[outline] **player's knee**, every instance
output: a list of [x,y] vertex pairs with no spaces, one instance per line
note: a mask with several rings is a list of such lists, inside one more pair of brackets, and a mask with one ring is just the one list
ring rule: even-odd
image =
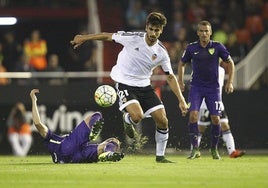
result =
[[230,130],[230,127],[228,123],[224,122],[223,123],[222,121],[221,126],[222,131]]
[[134,114],[130,114],[130,116],[133,122],[137,124],[137,123],[141,122],[141,121],[143,118],[143,114],[139,113],[132,113]]
[[191,113],[190,111],[189,122],[192,123],[196,123],[198,120],[198,112],[194,111],[192,111]]
[[198,127],[199,133],[203,134],[205,132],[206,128],[206,126],[201,126],[199,125]]
[[212,124],[217,125],[221,124],[220,123],[220,120],[214,119],[216,120],[212,120]]
[[217,125],[221,124],[220,123],[220,117],[219,116],[211,115],[211,120],[212,124]]
[[167,129],[168,127],[168,120],[166,116],[163,116],[157,119],[156,120],[156,124],[158,128],[163,129]]
[[196,123],[198,120],[197,116],[190,116],[189,118],[189,122],[192,123]]

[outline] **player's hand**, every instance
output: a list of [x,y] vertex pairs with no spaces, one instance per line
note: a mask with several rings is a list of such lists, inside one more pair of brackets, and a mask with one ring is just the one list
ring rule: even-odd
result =
[[233,93],[234,87],[233,89],[233,85],[234,84],[230,83],[227,82],[225,86],[225,92],[228,94]]
[[186,102],[184,101],[182,102],[180,102],[179,105],[180,111],[181,109],[182,116],[186,116],[186,115],[188,111],[188,106]]
[[78,48],[79,46],[85,42],[84,37],[83,39],[83,35],[76,35],[73,40],[70,41],[70,42],[73,46],[74,49]]
[[35,94],[38,93],[39,93],[39,89],[33,89],[32,91],[31,89],[30,96],[32,100],[37,100],[37,98]]

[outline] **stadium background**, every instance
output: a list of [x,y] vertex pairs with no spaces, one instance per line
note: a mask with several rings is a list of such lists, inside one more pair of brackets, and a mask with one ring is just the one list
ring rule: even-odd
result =
[[[267,107],[267,91],[237,91],[231,95],[223,95],[229,116],[233,134],[238,148],[249,149],[267,149],[267,125],[268,119],[266,107]],[[103,139],[113,136],[117,137],[124,142],[125,139],[121,114],[118,110],[117,104],[108,108],[101,108],[96,105],[92,97],[97,84],[88,84],[75,83],[64,86],[53,87],[45,85],[38,86],[41,92],[38,103],[46,106],[46,116],[56,121],[54,112],[59,109],[61,105],[65,105],[67,109],[64,113],[66,114],[76,111],[81,112],[81,116],[88,111],[102,110],[105,120],[105,126],[101,135]],[[177,104],[174,102],[175,98],[172,92],[168,91],[163,91],[163,101],[166,106],[167,114],[169,119],[170,129],[170,136],[168,148],[183,150],[188,148],[189,145],[187,125],[187,117],[181,117]],[[11,86],[7,88],[1,88],[1,106],[0,110],[1,118],[1,141],[0,145],[2,154],[7,154],[11,151],[8,143],[5,137],[6,128],[5,127],[5,119],[15,100],[23,101],[26,105],[26,109],[30,111],[31,107],[30,103],[29,94],[32,87],[23,87]],[[154,125],[152,120],[148,119],[142,122],[143,135],[150,137],[145,147],[150,148],[154,148]],[[47,153],[41,142],[41,137],[34,131],[34,142],[30,154],[43,153]],[[55,130],[59,133],[65,133],[70,130],[62,129],[58,123]],[[74,120],[73,126],[76,124]]]
[[[0,26],[0,33],[1,35],[10,30],[15,31],[17,39],[22,42],[29,34],[33,29],[38,28],[42,33],[42,37],[47,40],[49,53],[58,53],[61,60],[61,64],[67,71],[71,69],[66,53],[70,47],[69,42],[81,26],[87,23],[88,16],[87,9],[85,5],[86,1],[66,1],[63,5],[56,1],[29,1],[18,2],[10,0],[8,6],[0,8],[0,15],[13,15],[18,17],[18,24],[11,26]],[[102,138],[113,136],[119,137],[121,140],[125,140],[122,123],[121,115],[116,105],[110,108],[102,109],[95,104],[92,97],[95,89],[101,83],[92,78],[80,78],[78,79],[70,79],[68,84],[60,86],[52,86],[42,82],[37,86],[41,92],[39,100],[40,105],[45,105],[47,117],[52,119],[56,111],[63,105],[67,108],[65,114],[75,111],[82,115],[88,111],[102,110],[106,121],[106,124],[102,133]],[[268,103],[267,96],[267,88],[255,90],[237,90],[233,95],[223,95],[225,105],[229,116],[233,134],[238,148],[249,149],[268,149],[267,137],[268,124],[267,107]],[[6,138],[6,118],[12,106],[19,101],[24,102],[27,110],[31,109],[29,97],[29,92],[34,86],[19,86],[12,83],[6,86],[0,86],[0,115],[1,113],[0,126],[1,130],[0,141],[0,154],[10,154],[11,150]],[[176,103],[174,103],[175,97],[170,90],[165,89],[162,93],[162,98],[165,105],[170,124],[170,136],[168,148],[187,149],[189,145],[187,130],[187,117],[181,117],[179,109]],[[123,13],[127,1],[98,0],[98,5],[102,31],[113,32],[121,29],[124,24]],[[116,59],[116,56],[121,48],[118,44],[104,43],[104,70],[109,71]],[[142,128],[144,135],[149,136],[149,142],[145,147],[154,147],[154,127],[153,122],[148,119],[143,122]],[[29,154],[46,153],[38,134],[34,131],[34,143]],[[168,18],[171,16],[169,12],[171,1],[159,1]],[[58,122],[56,131],[64,134],[66,129],[61,129]],[[169,34],[166,30],[160,40],[168,39]],[[105,79],[105,83],[111,83],[109,79]],[[54,3],[55,7],[51,9],[50,5]],[[187,92],[183,94],[187,97]]]

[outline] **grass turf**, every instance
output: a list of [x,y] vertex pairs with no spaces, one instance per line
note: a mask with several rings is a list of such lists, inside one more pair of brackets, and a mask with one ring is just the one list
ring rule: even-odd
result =
[[186,188],[190,187],[221,188],[250,188],[254,187],[263,188],[268,188],[268,156],[264,155],[248,155],[235,159],[231,159],[227,156],[223,156],[223,160],[212,160],[210,155],[203,156],[199,159],[191,160],[186,159],[186,156],[178,155],[169,155],[168,159],[172,160],[176,163],[162,164],[156,163],[154,155],[127,155],[122,161],[114,163],[108,162],[102,163],[102,162],[90,164],[55,164],[51,162],[50,156],[29,156],[24,158],[9,156],[0,156],[0,187],[10,188],[15,187],[40,188],[45,187],[47,188],[52,187],[63,188],[74,187],[102,187],[106,186],[110,188],[121,188],[125,187],[129,188],[166,187],[181,187]]

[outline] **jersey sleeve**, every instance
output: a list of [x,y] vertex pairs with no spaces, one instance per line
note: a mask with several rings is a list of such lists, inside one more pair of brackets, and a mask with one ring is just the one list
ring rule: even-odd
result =
[[113,34],[112,36],[112,40],[114,40],[114,41],[123,45],[125,44],[123,39],[122,38],[122,33],[124,33],[124,31],[118,31],[118,32]]
[[162,62],[161,66],[164,72],[169,74],[173,74],[172,66],[171,65],[170,58],[167,52],[165,52],[163,56],[164,56],[164,58]]
[[189,47],[187,47],[184,51],[182,57],[181,56],[181,61],[184,63],[190,63],[191,61],[191,55]]
[[219,56],[224,62],[228,62],[227,61],[230,56],[230,53],[229,52],[224,45],[219,43]]
[[118,32],[113,34],[112,36],[112,40],[113,40],[118,43],[122,44],[124,46],[129,43],[135,42],[135,37],[140,36],[138,35],[143,35],[143,33],[141,32],[132,32],[118,31]]

